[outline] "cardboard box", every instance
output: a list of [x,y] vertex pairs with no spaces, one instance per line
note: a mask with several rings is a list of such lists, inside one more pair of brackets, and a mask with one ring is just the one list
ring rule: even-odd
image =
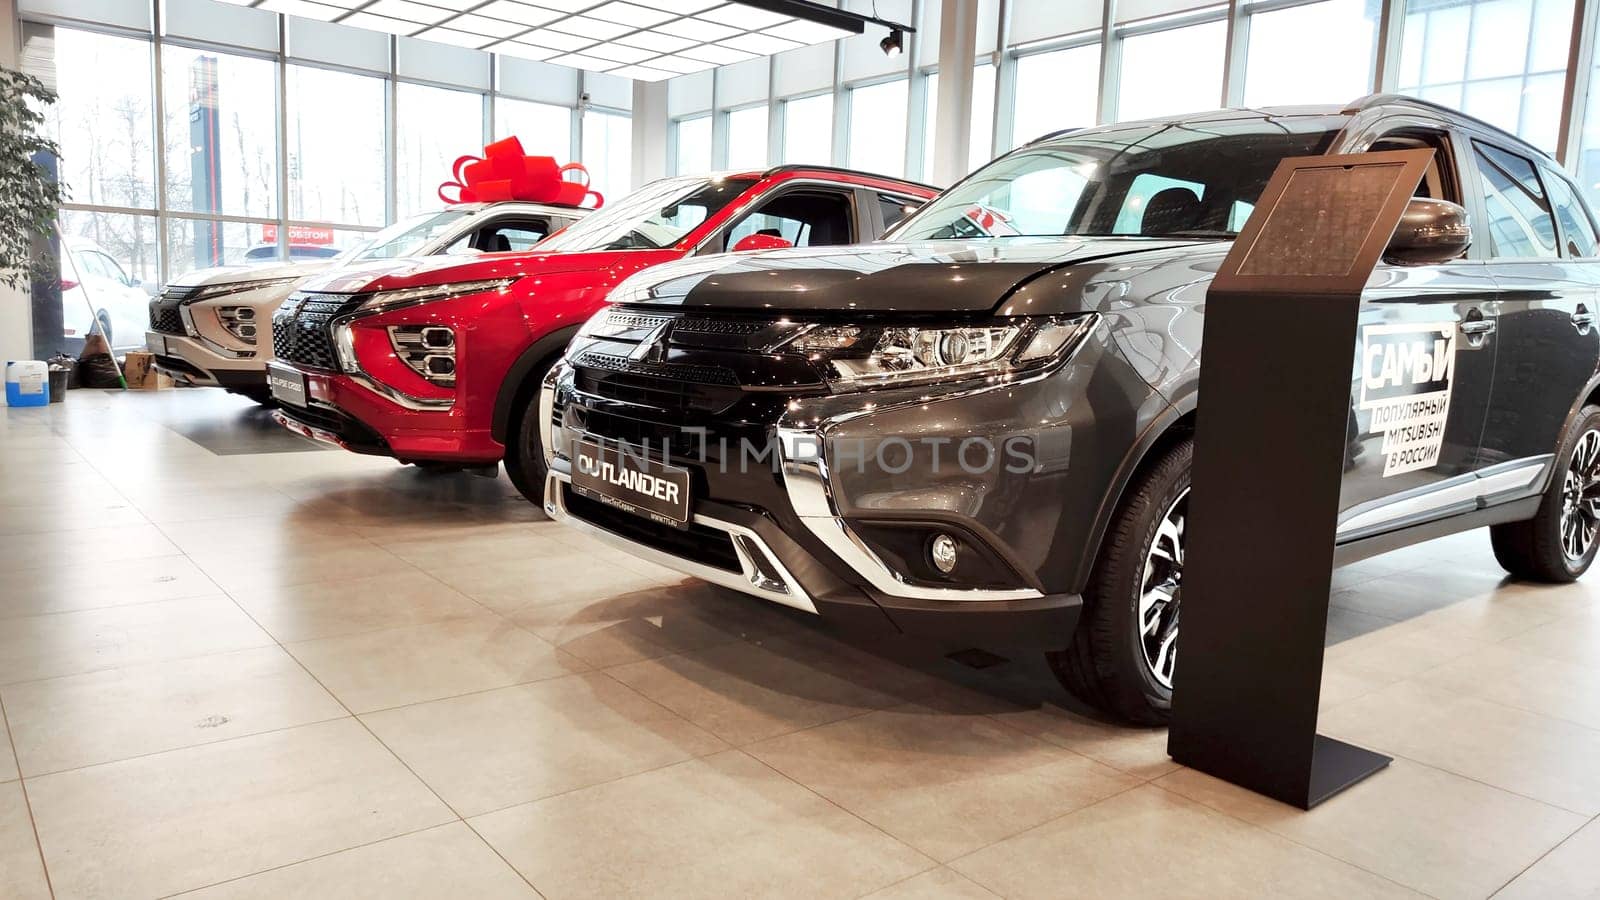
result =
[[173,381],[171,377],[160,372],[154,367],[154,356],[150,353],[142,351],[131,351],[126,354],[123,364],[123,373],[129,389],[138,390],[164,390],[173,388]]

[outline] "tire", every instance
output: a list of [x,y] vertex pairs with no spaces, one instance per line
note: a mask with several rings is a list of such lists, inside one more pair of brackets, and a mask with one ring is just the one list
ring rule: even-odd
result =
[[1570,583],[1584,574],[1593,563],[1600,545],[1600,406],[1588,405],[1582,408],[1564,435],[1556,457],[1556,466],[1535,517],[1525,521],[1490,526],[1491,543],[1497,562],[1516,578],[1549,583]]
[[525,387],[519,389],[517,401],[520,409],[509,428],[504,459],[506,473],[519,492],[533,504],[542,508],[547,467],[544,459],[543,434],[538,414],[540,387],[546,375],[559,359],[557,356],[541,362],[528,373],[524,382]]
[[[1052,670],[1067,690],[1086,702],[1119,719],[1138,724],[1162,725],[1171,718],[1171,673],[1175,661],[1181,591],[1183,536],[1193,452],[1193,437],[1184,437],[1149,462],[1127,491],[1109,527],[1084,596],[1083,613],[1067,650],[1047,654]],[[1146,611],[1156,625],[1148,639],[1140,623]],[[1147,595],[1154,599],[1147,611],[1142,599]]]

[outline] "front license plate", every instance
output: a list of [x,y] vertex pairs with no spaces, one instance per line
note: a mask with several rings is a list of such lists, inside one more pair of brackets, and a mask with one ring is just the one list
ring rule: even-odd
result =
[[689,473],[686,469],[672,468],[641,455],[618,448],[581,440],[575,443],[572,488],[582,496],[675,527],[687,527],[690,519]]
[[274,400],[304,408],[307,404],[307,394],[304,374],[294,369],[275,364],[269,364],[267,368],[267,376],[270,392]]
[[170,356],[167,347],[167,338],[157,333],[147,332],[147,348],[149,352],[161,356]]

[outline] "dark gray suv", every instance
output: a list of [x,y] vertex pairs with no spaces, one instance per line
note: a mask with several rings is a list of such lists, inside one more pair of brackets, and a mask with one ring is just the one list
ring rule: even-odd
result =
[[1164,722],[1176,667],[1190,465],[1205,294],[1212,275],[1282,157],[1425,147],[1435,156],[1386,258],[1368,283],[1355,350],[1338,547],[1342,563],[1452,532],[1490,525],[1497,560],[1515,576],[1548,582],[1576,579],[1595,559],[1600,511],[1600,339],[1593,324],[1600,282],[1595,223],[1569,178],[1547,156],[1489,125],[1413,99],[1377,95],[1347,107],[1228,111],[1053,134],[987,165],[909,217],[883,241],[862,246],[694,258],[636,275],[613,292],[614,305],[587,324],[545,384],[541,410],[551,429],[546,507],[552,516],[692,575],[851,624],[926,636],[954,647],[1023,645],[1048,650],[1055,672],[1073,692],[1128,721]]

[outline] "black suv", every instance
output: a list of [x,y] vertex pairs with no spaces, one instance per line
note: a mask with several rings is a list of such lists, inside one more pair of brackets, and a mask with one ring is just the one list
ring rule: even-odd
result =
[[1570,179],[1545,154],[1486,124],[1414,99],[1376,95],[1342,109],[1234,110],[1052,134],[987,165],[909,217],[881,243],[696,259],[658,267],[622,283],[545,383],[541,409],[551,428],[546,506],[552,516],[691,575],[821,615],[936,638],[954,647],[1024,645],[1048,650],[1055,672],[1073,692],[1128,721],[1165,721],[1175,666],[1202,317],[1208,282],[1282,157],[1424,147],[1435,151],[1412,208],[1365,292],[1354,365],[1338,542],[1341,563],[1461,530],[1490,525],[1497,561],[1518,578],[1569,582],[1594,561],[1600,512],[1600,339],[1593,324],[1600,282],[1595,223]]

